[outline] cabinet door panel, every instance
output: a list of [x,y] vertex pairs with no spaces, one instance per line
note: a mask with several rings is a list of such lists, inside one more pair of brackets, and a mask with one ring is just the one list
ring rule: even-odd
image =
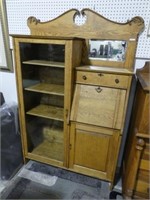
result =
[[85,132],[85,131],[78,130],[76,133],[75,153],[74,162],[78,165],[90,168],[97,170],[105,171],[107,158],[108,149],[110,138],[110,136],[105,135],[101,134]]
[[78,85],[77,83],[76,87],[75,96],[73,104],[73,107],[71,115],[71,120],[83,123],[91,124],[106,127],[120,129],[122,125],[124,114],[124,108],[125,102],[126,90],[117,89],[104,87],[85,85]]
[[[112,179],[114,175],[114,170],[117,160],[118,151],[120,143],[119,131],[101,128],[96,128],[93,126],[86,125],[88,126],[85,129],[85,125],[79,125],[76,123],[71,123],[71,130],[70,141],[71,145],[70,156],[70,163],[69,167],[73,169],[78,172],[84,173],[90,175],[108,180],[112,180]],[[92,130],[93,127],[93,132]]]

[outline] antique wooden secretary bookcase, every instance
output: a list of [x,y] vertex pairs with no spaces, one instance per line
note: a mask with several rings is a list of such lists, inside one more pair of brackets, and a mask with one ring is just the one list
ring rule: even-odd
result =
[[[132,79],[134,72],[134,58],[137,44],[138,36],[144,26],[144,22],[139,16],[124,24],[114,22],[107,19],[89,9],[85,9],[80,12],[74,9],[72,9],[53,20],[46,22],[41,22],[34,17],[30,17],[27,22],[32,35],[13,35],[15,61],[18,92],[21,131],[24,160],[31,159],[70,170],[102,179],[108,181],[113,184],[115,172],[123,131],[128,101]],[[81,16],[85,18],[85,22],[82,26],[75,23],[76,16]]]

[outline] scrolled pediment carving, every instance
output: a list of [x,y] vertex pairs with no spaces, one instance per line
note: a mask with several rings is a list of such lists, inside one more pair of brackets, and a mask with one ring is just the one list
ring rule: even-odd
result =
[[29,17],[27,22],[28,26],[30,24],[38,25],[36,24],[40,23],[40,20],[35,17],[31,16],[32,17]]
[[144,21],[143,18],[142,18],[138,16],[137,16],[133,18],[129,21],[129,25],[136,24],[134,25],[140,26],[144,25]]
[[[88,39],[92,38],[99,39],[123,39],[128,40],[131,36],[136,39],[138,35],[144,28],[144,20],[140,17],[135,17],[125,23],[120,23],[112,21],[104,17],[92,10],[88,9],[84,9],[80,11],[76,9],[72,9],[55,18],[49,21],[43,22],[42,22],[34,17],[29,17],[27,23],[32,35],[51,36],[60,36],[69,37],[67,36],[78,37]],[[80,25],[76,24],[75,17],[82,18],[84,22],[84,23]]]

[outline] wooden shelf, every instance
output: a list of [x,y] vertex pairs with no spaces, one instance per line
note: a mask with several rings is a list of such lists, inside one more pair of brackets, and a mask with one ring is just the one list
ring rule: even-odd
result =
[[44,140],[41,144],[36,147],[32,152],[32,154],[34,154],[44,157],[57,160],[62,161],[63,161],[64,157],[64,153],[62,152],[64,152],[63,143],[59,143],[55,142],[56,143],[51,142],[53,143],[46,141],[48,140]]
[[60,121],[64,121],[64,111],[63,113],[64,109],[63,108],[47,105],[41,105],[43,104],[39,105],[30,110],[25,114],[27,114],[35,116],[44,117],[42,118],[52,119]]
[[23,64],[33,65],[46,66],[53,67],[64,68],[65,64],[62,62],[49,61],[43,60],[29,60],[27,61],[23,61]]
[[36,92],[44,93],[48,94],[52,94],[62,96],[64,96],[64,86],[62,85],[50,84],[42,83],[38,83],[40,84],[33,85],[29,87],[25,88],[25,90]]

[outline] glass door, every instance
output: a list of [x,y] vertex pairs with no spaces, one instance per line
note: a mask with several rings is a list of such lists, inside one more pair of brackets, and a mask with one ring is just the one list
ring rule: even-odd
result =
[[26,131],[27,149],[29,157],[35,156],[41,158],[56,160],[62,162],[63,162],[64,158],[64,88],[65,54],[65,45],[64,41],[60,42],[60,41],[51,44],[47,42],[41,43],[36,42],[36,40],[32,41],[28,40],[25,42],[20,42],[19,44],[21,63],[21,68],[22,84],[25,120]]

